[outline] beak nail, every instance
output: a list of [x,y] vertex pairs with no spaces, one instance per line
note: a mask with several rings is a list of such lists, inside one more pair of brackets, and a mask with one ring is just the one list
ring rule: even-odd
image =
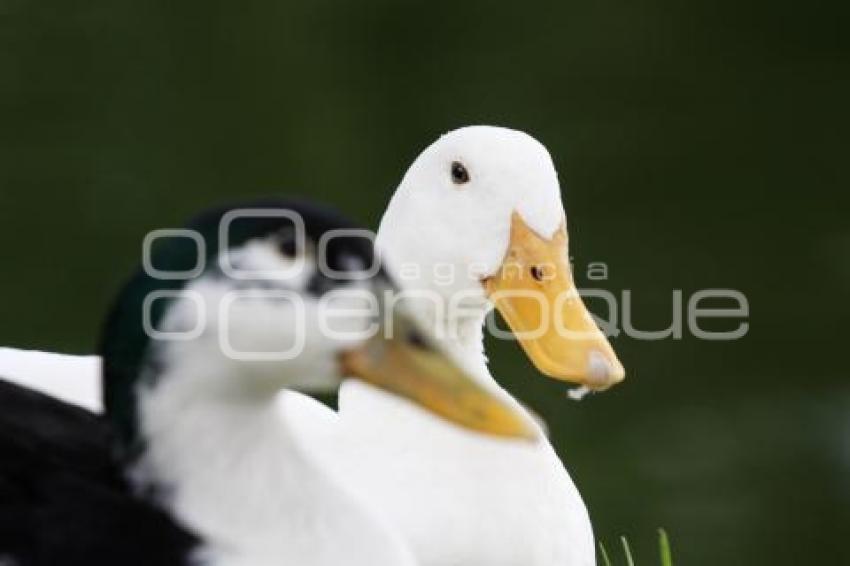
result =
[[621,365],[613,363],[599,351],[594,350],[589,353],[588,368],[589,385],[595,389],[605,389],[623,380],[624,376],[624,371]]

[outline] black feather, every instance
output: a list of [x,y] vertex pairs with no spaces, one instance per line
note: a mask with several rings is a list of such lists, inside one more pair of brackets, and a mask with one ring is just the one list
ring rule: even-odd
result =
[[110,428],[101,417],[42,394],[0,380],[0,563],[4,558],[19,566],[184,565],[198,542],[194,536],[176,523],[163,511],[134,496],[111,456],[113,446]]

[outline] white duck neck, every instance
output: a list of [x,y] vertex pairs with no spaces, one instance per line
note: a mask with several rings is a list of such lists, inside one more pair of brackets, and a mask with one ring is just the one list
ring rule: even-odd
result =
[[[161,377],[157,386],[141,394],[140,412],[147,449],[131,475],[137,485],[151,484],[162,489],[162,504],[205,542],[201,564],[276,564],[280,563],[337,564],[346,557],[339,554],[347,550],[352,564],[393,564],[384,560],[389,550],[381,548],[381,533],[357,500],[309,455],[289,426],[275,395],[250,393],[234,397],[233,377],[218,375],[206,364],[207,372],[193,373],[174,368]],[[364,556],[350,556],[351,546],[363,552]]]
[[411,308],[417,316],[434,335],[441,345],[463,363],[465,367],[475,375],[490,382],[495,382],[487,368],[487,360],[484,348],[484,323],[490,308],[483,305],[467,306],[457,309],[449,308],[450,299],[443,296],[443,304],[435,304],[430,301],[411,301]]

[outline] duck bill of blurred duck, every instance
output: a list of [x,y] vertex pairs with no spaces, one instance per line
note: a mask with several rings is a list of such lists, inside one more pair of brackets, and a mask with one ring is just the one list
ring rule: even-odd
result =
[[483,281],[486,293],[516,336],[528,356],[539,371],[555,379],[577,383],[593,390],[604,390],[624,380],[625,371],[609,342],[600,330],[584,304],[574,284],[568,257],[568,238],[564,222],[549,240],[537,234],[524,222],[518,213],[513,213],[509,246],[501,267],[495,274]]
[[342,353],[341,363],[344,373],[411,401],[446,420],[471,430],[496,436],[529,440],[535,440],[539,435],[538,429],[521,410],[505,400],[499,393],[484,386],[466,372],[445,352],[419,330],[410,318],[395,314],[392,337],[381,331],[360,348]]

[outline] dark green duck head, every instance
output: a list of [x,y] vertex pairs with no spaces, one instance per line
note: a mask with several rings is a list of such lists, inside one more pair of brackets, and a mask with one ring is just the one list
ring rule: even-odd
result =
[[184,380],[192,395],[215,395],[217,399],[273,398],[280,389],[288,388],[310,393],[334,392],[345,377],[357,378],[408,399],[449,420],[472,429],[508,437],[534,437],[533,428],[524,417],[460,369],[400,307],[403,296],[381,266],[368,232],[332,211],[304,202],[268,200],[209,210],[179,230],[154,230],[145,240],[142,267],[122,289],[104,327],[100,348],[103,357],[104,401],[107,415],[117,430],[121,455],[131,457],[145,447],[139,405],[146,392],[162,387],[166,380]]

